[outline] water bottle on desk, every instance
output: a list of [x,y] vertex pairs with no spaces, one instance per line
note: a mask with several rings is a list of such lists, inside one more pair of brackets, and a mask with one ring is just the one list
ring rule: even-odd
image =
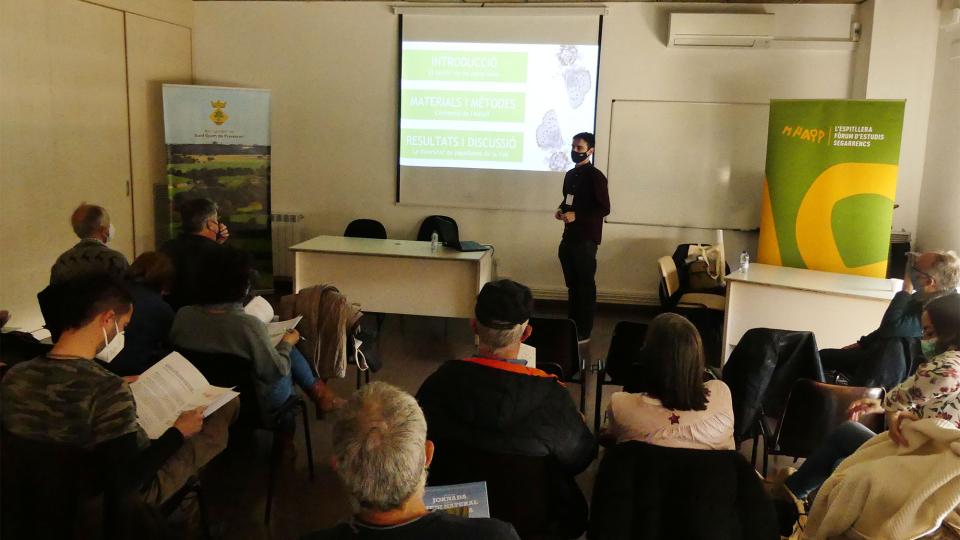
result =
[[748,252],[745,249],[740,255],[740,273],[747,273],[748,269],[749,269],[750,259]]
[[438,251],[439,245],[439,238],[438,234],[435,230],[431,236],[431,252],[435,253]]

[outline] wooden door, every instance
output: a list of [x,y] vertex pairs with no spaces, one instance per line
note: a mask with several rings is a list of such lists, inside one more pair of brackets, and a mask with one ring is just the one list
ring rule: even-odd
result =
[[41,326],[35,294],[48,284],[50,268],[58,255],[78,241],[68,223],[72,210],[83,201],[107,207],[117,233],[111,246],[129,257],[133,256],[133,222],[129,192],[130,164],[123,12],[75,0],[1,0],[0,5],[0,174],[0,267],[0,309],[10,309],[13,315],[11,327],[34,328]]
[[156,249],[155,186],[166,185],[166,150],[164,139],[162,96],[162,83],[188,84],[192,82],[191,49],[191,31],[187,27],[126,13],[128,91],[130,107],[130,138],[135,234],[135,249],[137,254]]

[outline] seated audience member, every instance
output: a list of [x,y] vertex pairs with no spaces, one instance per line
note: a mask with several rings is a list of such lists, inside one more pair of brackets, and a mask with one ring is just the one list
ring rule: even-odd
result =
[[712,450],[732,450],[736,448],[733,437],[734,423],[731,393],[725,383],[719,380],[703,381],[705,370],[704,350],[698,330],[686,319],[678,314],[666,313],[655,317],[647,332],[644,352],[645,386],[649,391],[641,393],[618,392],[613,394],[606,415],[606,426],[601,435],[613,439],[618,443],[633,440],[666,447]]
[[128,261],[122,253],[109,248],[107,244],[114,238],[115,230],[108,213],[103,207],[83,203],[71,215],[71,225],[80,242],[59,256],[51,269],[50,284],[56,284],[85,274],[96,273],[106,273],[118,279],[122,279],[128,267]]
[[[430,439],[499,454],[539,457],[548,455],[556,465],[558,477],[551,482],[569,490],[557,489],[553,494],[560,500],[550,508],[558,514],[558,524],[572,513],[566,511],[582,497],[572,478],[584,470],[597,454],[597,443],[565,387],[555,377],[537,369],[526,367],[524,360],[518,360],[519,345],[535,330],[529,324],[533,301],[530,289],[509,279],[486,283],[478,296],[472,326],[479,339],[478,354],[474,357],[446,362],[422,384],[417,396],[428,422]],[[578,520],[572,517],[569,527]],[[581,531],[570,531],[576,537]]]
[[890,359],[892,353],[895,358],[904,356],[902,341],[915,342],[921,337],[920,317],[924,304],[935,298],[954,291],[960,284],[960,259],[954,251],[930,251],[922,254],[913,259],[905,277],[902,290],[895,295],[884,315],[878,329],[843,349],[825,349],[820,351],[822,365],[825,370],[839,372],[845,375],[852,386],[876,386],[889,387],[900,383],[909,375],[913,358],[907,358],[907,366],[900,360]]
[[876,434],[856,421],[863,415],[885,413],[889,438],[902,446],[907,446],[901,431],[903,421],[925,418],[940,418],[960,428],[960,294],[950,294],[936,299],[927,304],[922,315],[922,348],[926,360],[909,379],[887,392],[883,401],[867,398],[856,401],[848,409],[852,420],[841,425],[810,455],[798,470],[783,483],[794,499],[805,499],[827,479],[839,463]]
[[103,274],[93,274],[65,282],[60,306],[64,327],[61,336],[47,354],[12,367],[2,381],[2,422],[5,430],[24,439],[79,447],[97,453],[125,485],[136,486],[147,503],[160,504],[178,491],[186,481],[226,447],[229,426],[240,408],[237,400],[230,402],[205,420],[202,409],[184,411],[172,427],[151,442],[137,422],[137,407],[130,389],[122,378],[101,367],[94,359],[110,360],[123,346],[123,332],[132,315],[132,298],[121,283]]
[[428,513],[423,500],[427,472],[434,454],[434,444],[427,439],[427,424],[422,411],[412,396],[384,382],[374,382],[357,391],[338,415],[332,431],[333,467],[356,503],[358,510],[351,522],[305,536],[304,540],[392,539],[441,540],[519,540],[511,525],[493,519],[459,517],[442,511]]
[[173,283],[174,273],[172,263],[166,255],[158,252],[145,252],[136,258],[127,271],[125,284],[133,298],[133,313],[125,332],[124,348],[107,366],[110,371],[122,376],[140,375],[170,352],[168,339],[175,313],[162,295],[170,291]]
[[[343,400],[335,396],[322,379],[317,378],[307,361],[295,346],[301,340],[297,330],[289,331],[275,347],[272,343],[265,324],[255,317],[244,312],[242,301],[250,288],[250,258],[244,253],[232,248],[226,247],[199,260],[204,273],[198,280],[201,292],[198,305],[185,306],[176,313],[169,338],[174,349],[233,355],[249,361],[236,369],[253,369],[259,402],[266,413],[280,408],[294,393],[293,384],[299,386],[317,406],[318,414],[330,411],[342,404]],[[288,448],[292,446],[295,427],[292,416],[282,420],[281,429],[285,436],[277,439]]]
[[160,250],[172,260],[175,271],[175,282],[167,300],[175,310],[187,305],[197,304],[202,293],[200,280],[205,271],[201,262],[209,256],[218,252],[222,245],[229,237],[228,228],[219,220],[218,207],[214,201],[207,199],[191,199],[180,204],[181,225],[182,231],[179,236],[166,242]]

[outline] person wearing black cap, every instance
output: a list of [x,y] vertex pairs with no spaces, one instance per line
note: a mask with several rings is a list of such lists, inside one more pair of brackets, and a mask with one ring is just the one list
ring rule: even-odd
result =
[[446,362],[422,384],[417,396],[427,419],[429,438],[439,445],[457,445],[485,452],[535,457],[549,456],[556,465],[556,478],[551,479],[550,494],[554,498],[549,505],[562,536],[574,538],[581,535],[586,526],[586,502],[573,477],[584,470],[597,455],[597,443],[567,390],[555,377],[535,368],[527,367],[525,361],[518,359],[520,345],[534,330],[529,321],[533,305],[530,288],[507,279],[485,284],[478,297],[472,327],[479,340],[478,354],[465,359]]
[[564,230],[558,253],[568,293],[568,317],[576,322],[579,340],[583,342],[590,339],[596,305],[596,286],[595,277],[597,266],[596,254],[601,241],[604,216],[609,215],[611,208],[608,190],[608,181],[604,174],[595,167],[590,160],[594,153],[594,134],[585,132],[574,135],[570,154],[575,166],[565,174],[562,189],[563,199],[555,213],[555,218],[564,222]]

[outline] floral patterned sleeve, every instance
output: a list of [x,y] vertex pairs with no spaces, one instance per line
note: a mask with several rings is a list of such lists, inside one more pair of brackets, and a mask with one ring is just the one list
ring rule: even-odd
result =
[[923,418],[939,418],[950,421],[960,427],[960,351],[947,351],[920,365],[914,375],[887,393],[882,406],[888,411],[905,411],[914,413]]

